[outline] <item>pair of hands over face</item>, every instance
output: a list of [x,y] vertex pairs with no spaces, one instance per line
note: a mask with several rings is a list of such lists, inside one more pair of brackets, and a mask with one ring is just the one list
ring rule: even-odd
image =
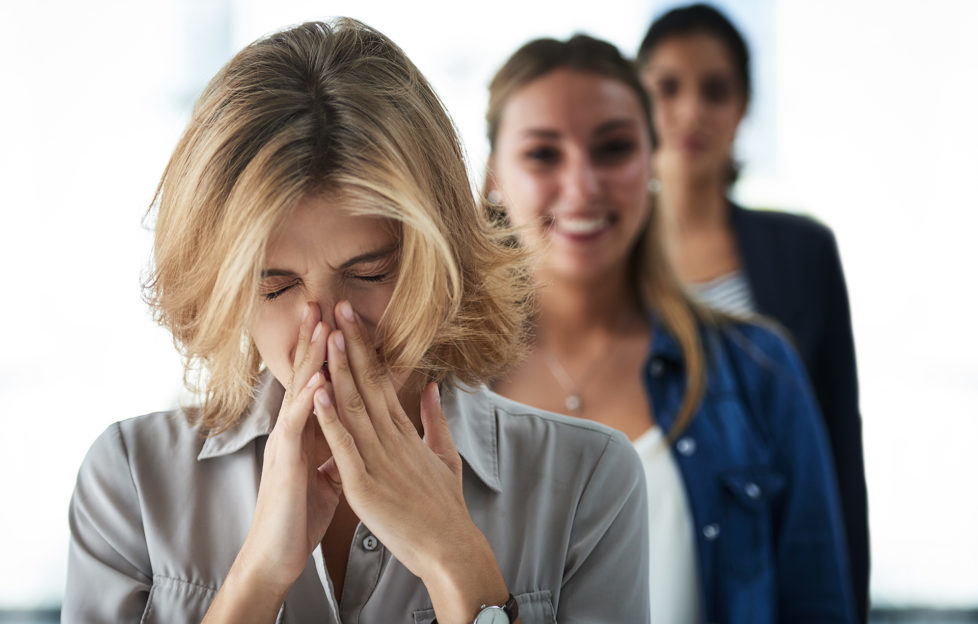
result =
[[[319,546],[334,516],[342,492],[356,515],[409,570],[423,579],[438,573],[438,554],[452,537],[473,529],[462,494],[462,464],[441,409],[437,384],[429,383],[420,396],[420,416],[425,436],[423,440],[399,401],[391,375],[378,361],[363,323],[345,300],[333,309],[337,329],[330,331],[315,304],[307,304],[300,327],[291,376],[277,421],[267,441],[254,519],[241,554],[246,554],[252,570],[260,570],[263,581],[286,591],[300,574],[313,550]],[[325,359],[332,380],[328,382],[320,370]]]

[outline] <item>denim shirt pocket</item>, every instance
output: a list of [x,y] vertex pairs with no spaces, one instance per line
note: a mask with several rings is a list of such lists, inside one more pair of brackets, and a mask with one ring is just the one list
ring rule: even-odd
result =
[[771,502],[784,488],[786,479],[782,474],[767,467],[750,467],[725,472],[719,476],[724,494],[724,561],[729,570],[743,579],[752,578],[774,561],[771,510]]

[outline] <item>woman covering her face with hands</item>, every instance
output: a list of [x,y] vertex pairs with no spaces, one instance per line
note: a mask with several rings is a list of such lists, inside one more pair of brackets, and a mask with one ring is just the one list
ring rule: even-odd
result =
[[114,424],[95,442],[81,468],[72,502],[68,585],[62,615],[65,622],[442,622],[621,622],[647,619],[647,562],[646,503],[640,465],[623,435],[512,403],[479,385],[518,355],[526,295],[522,252],[511,247],[479,216],[452,124],[426,80],[392,42],[359,22],[341,20],[297,26],[250,44],[216,75],[201,97],[158,187],[154,259],[149,294],[159,321],[171,331],[203,400],[198,408],[149,415]]
[[543,39],[530,42],[513,54],[492,80],[487,118],[491,151],[486,187],[489,212],[515,226],[520,244],[534,254],[533,276],[540,286],[537,311],[530,324],[532,349],[528,359],[493,384],[497,391],[516,400],[608,425],[629,435],[643,461],[649,490],[651,620],[656,623],[715,622],[758,624],[780,622],[851,622],[855,621],[836,486],[822,422],[797,355],[780,335],[762,325],[735,321],[691,303],[666,263],[651,199],[652,145],[649,101],[632,66],[612,45],[580,34],[567,41]]

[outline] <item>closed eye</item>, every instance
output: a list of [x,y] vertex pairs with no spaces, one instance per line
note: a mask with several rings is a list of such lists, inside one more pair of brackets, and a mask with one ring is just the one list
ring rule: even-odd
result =
[[271,292],[263,293],[264,299],[270,301],[275,299],[286,292],[295,285],[290,284],[290,285],[284,287],[277,290]]
[[390,273],[380,273],[382,274],[362,275],[350,275],[351,279],[355,279],[360,281],[373,283],[384,282],[391,276]]

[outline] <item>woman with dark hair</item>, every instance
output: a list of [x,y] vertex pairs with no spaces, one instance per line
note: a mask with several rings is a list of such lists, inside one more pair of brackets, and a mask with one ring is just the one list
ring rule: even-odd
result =
[[668,257],[680,278],[695,297],[719,309],[741,314],[760,314],[775,320],[787,329],[804,362],[827,427],[840,492],[855,599],[862,620],[868,615],[869,546],[866,491],[855,357],[847,291],[835,240],[829,228],[808,218],[777,212],[746,210],[728,199],[728,189],[738,176],[731,149],[752,92],[748,48],[742,36],[725,16],[708,5],[697,4],[669,11],[653,22],[639,48],[637,61],[641,80],[653,101],[653,124],[657,143],[654,159],[659,191],[656,200]]
[[536,313],[529,325],[531,351],[521,365],[494,381],[494,390],[519,401],[612,426],[628,435],[643,461],[649,495],[651,621],[658,623],[703,622],[749,623],[854,621],[838,496],[820,416],[797,355],[775,330],[710,311],[691,301],[671,271],[658,238],[660,223],[652,214],[652,141],[649,100],[631,64],[610,44],[579,34],[566,42],[543,38],[524,45],[500,68],[491,83],[487,121],[491,151],[486,183],[487,210],[503,223],[515,228],[517,243],[535,256],[532,274],[539,287]]

